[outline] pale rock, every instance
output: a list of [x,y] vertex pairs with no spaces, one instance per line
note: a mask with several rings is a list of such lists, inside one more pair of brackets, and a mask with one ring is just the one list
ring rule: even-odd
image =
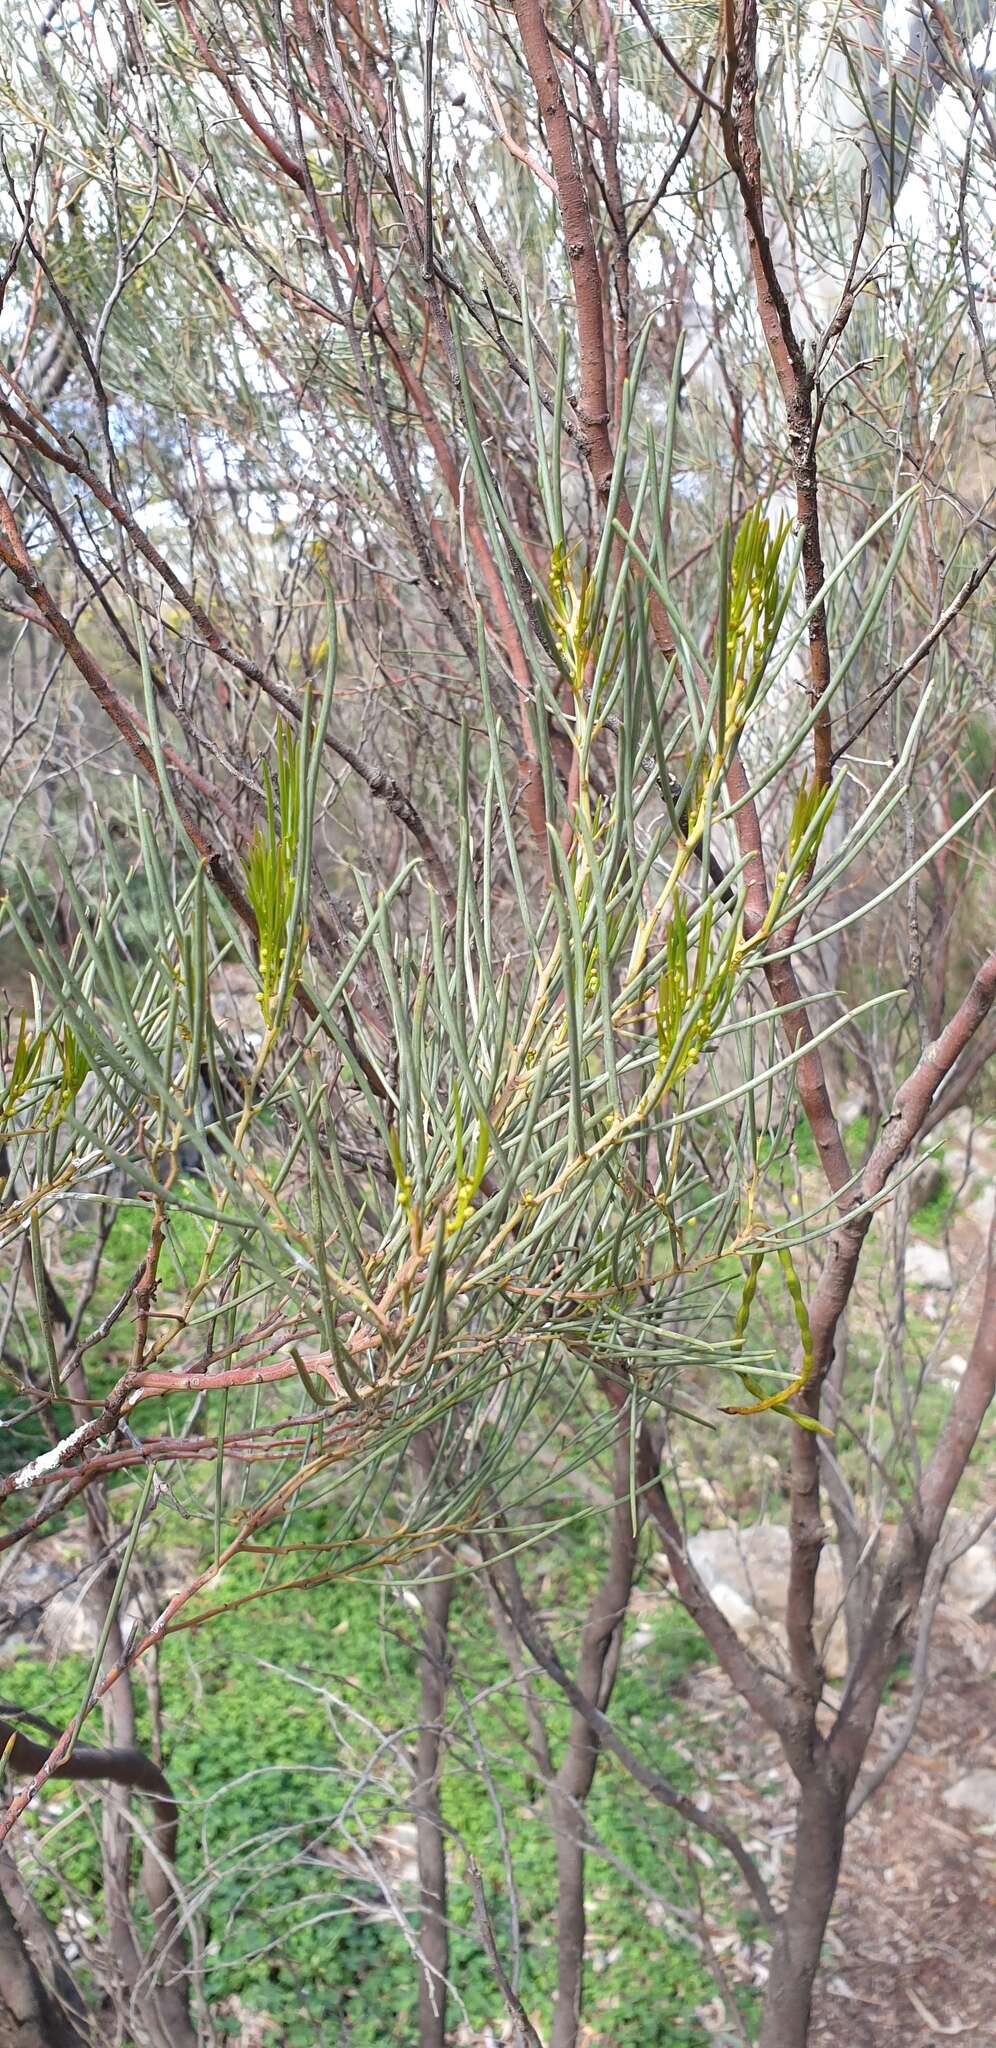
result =
[[[102,1596],[94,1568],[70,1535],[41,1537],[14,1557],[8,1557],[0,1581],[0,1663],[8,1663],[23,1655],[93,1655],[100,1632]],[[156,1559],[147,1569],[150,1597],[158,1609],[173,1588],[195,1569],[194,1553],[177,1549]],[[126,1636],[133,1623],[144,1619],[131,1595],[120,1613],[121,1626]]]
[[713,1599],[730,1625],[738,1634],[747,1639],[758,1633],[759,1625],[764,1623],[756,1608],[731,1586],[721,1579],[710,1586]]
[[[656,1586],[638,1586],[633,1589],[627,1613],[626,1654],[641,1655],[653,1646],[656,1633],[655,1625],[661,1614],[661,1600],[659,1591]],[[666,1579],[670,1577],[669,1567],[664,1559]]]
[[945,1170],[941,1160],[937,1155],[930,1155],[918,1164],[910,1178],[910,1207],[914,1212],[928,1203],[941,1191],[945,1178]]
[[845,1127],[850,1127],[863,1115],[867,1112],[867,1101],[863,1096],[855,1094],[844,1097],[838,1106],[837,1115],[839,1124]]
[[[790,1558],[789,1530],[779,1524],[757,1523],[737,1532],[725,1529],[699,1532],[688,1544],[690,1558],[732,1626],[747,1643],[765,1638],[770,1646],[772,1638],[784,1640],[784,1610]],[[847,1670],[846,1639],[840,1606],[842,1589],[836,1550],[828,1545],[821,1558],[816,1591],[815,1633],[830,1678],[841,1679]]]
[[255,979],[249,970],[233,963],[228,963],[212,975],[210,992],[213,1017],[238,1045],[240,1041],[248,1045],[258,1044],[260,1039],[260,1009]]
[[78,1586],[56,1593],[47,1603],[41,1625],[41,1633],[48,1648],[57,1656],[76,1654],[89,1655],[94,1651],[99,1633],[97,1616],[86,1593]]
[[938,1376],[949,1385],[957,1386],[967,1366],[967,1359],[961,1354],[953,1353],[940,1363],[937,1369]]
[[996,1598],[996,1542],[991,1530],[951,1564],[946,1576],[944,1590],[945,1601],[959,1606],[971,1616],[982,1619]]
[[910,1245],[906,1253],[904,1268],[906,1281],[909,1285],[951,1291],[954,1283],[949,1255],[944,1249],[922,1241],[918,1241]]
[[418,1878],[417,1829],[412,1822],[399,1821],[388,1826],[375,1837],[374,1845],[376,1860],[395,1884],[412,1886]]
[[235,1994],[220,2004],[219,2011],[233,2021],[239,2030],[234,2037],[234,2048],[273,2048],[280,2029],[280,2023],[270,2015],[256,2011],[243,2003]]
[[968,1774],[960,1780],[943,1795],[945,1804],[954,1811],[963,1812],[984,1823],[996,1826],[996,1769],[981,1768]]
[[58,1652],[92,1652],[96,1641],[96,1630],[85,1599],[86,1574],[81,1572],[79,1556],[68,1553],[57,1538],[43,1539],[15,1559],[0,1584],[0,1660],[9,1662],[24,1654],[36,1654],[40,1646]]
[[970,1221],[987,1238],[996,1210],[996,1180],[989,1180],[981,1192],[968,1205],[965,1213]]

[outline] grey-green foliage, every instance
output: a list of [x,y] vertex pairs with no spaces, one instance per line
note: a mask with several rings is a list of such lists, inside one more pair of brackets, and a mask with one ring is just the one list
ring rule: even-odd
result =
[[[39,984],[37,1016],[22,1027],[6,1082],[4,1133],[11,1169],[3,1228],[8,1245],[72,1187],[98,1187],[109,1168],[124,1172],[131,1196],[197,1227],[198,1255],[168,1300],[161,1291],[145,1369],[189,1365],[192,1344],[221,1366],[284,1360],[288,1377],[266,1392],[251,1384],[226,1390],[225,1430],[263,1430],[295,1403],[305,1429],[291,1458],[270,1443],[269,1487],[282,1504],[324,1473],[343,1478],[371,1536],[393,1464],[415,1432],[432,1422],[440,1448],[416,1517],[472,1518],[486,1484],[513,1473],[528,1491],[528,1416],[546,1430],[583,1375],[630,1368],[632,1400],[703,1404],[687,1382],[691,1367],[730,1368],[779,1414],[794,1362],[744,1350],[740,1264],[806,1235],[805,1217],[790,1227],[762,1163],[791,1113],[793,1054],[779,1048],[775,1012],[760,997],[764,953],[793,938],[801,902],[812,910],[888,811],[903,770],[870,799],[822,872],[816,860],[835,792],[813,792],[802,768],[767,918],[749,937],[726,771],[762,721],[769,731],[755,796],[803,752],[812,712],[771,720],[771,691],[807,632],[797,585],[798,550],[754,508],[721,558],[720,627],[712,660],[700,657],[667,583],[662,549],[649,556],[617,524],[590,575],[552,531],[534,714],[548,812],[549,880],[525,878],[505,732],[494,708],[484,633],[479,640],[484,730],[462,732],[459,847],[451,905],[420,877],[421,930],[399,913],[416,870],[374,895],[358,870],[359,928],[333,979],[309,949],[307,920],[316,802],[335,675],[334,620],[324,690],[294,732],[278,727],[276,784],[244,863],[260,937],[256,948],[178,828],[179,893],[135,789],[136,857],[126,866],[108,835],[109,899],[97,909],[63,865],[79,931],[67,963],[50,937],[31,876],[22,869],[7,907]],[[226,958],[255,974],[261,1015],[255,1044],[235,1047],[214,1017],[215,976]],[[673,677],[648,632],[648,590],[666,601],[682,647],[686,710],[676,742],[666,740]],[[118,942],[139,880],[159,913],[139,959]],[[555,727],[578,764],[569,825],[550,750]],[[668,483],[651,446],[636,485],[636,506],[658,504]],[[503,512],[474,432],[476,480],[498,528]],[[153,690],[145,663],[149,729],[168,791]],[[910,517],[901,504],[874,523],[894,528],[900,553]],[[508,602],[521,605],[518,578],[504,555]],[[818,1039],[840,1027],[815,1001]],[[726,878],[705,880],[719,847]],[[848,572],[858,541],[830,580]]]

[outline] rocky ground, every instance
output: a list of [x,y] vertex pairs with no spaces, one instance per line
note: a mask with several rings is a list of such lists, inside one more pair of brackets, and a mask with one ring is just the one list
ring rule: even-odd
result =
[[[902,1760],[852,1823],[818,1991],[812,2048],[932,2048],[948,2038],[964,2038],[967,2048],[996,2048],[996,2000],[993,1995],[996,1918],[996,1622],[981,1620],[953,1599],[939,1613],[933,1636],[930,1688],[916,1731]],[[782,1903],[790,1864],[795,1802],[776,1740],[763,1736],[745,1709],[731,1706],[729,1687],[712,1666],[693,1675],[689,1702],[720,1752],[715,1801],[755,1853],[777,1902]],[[731,1941],[727,1924],[710,1927],[718,1963],[736,1983],[764,1984],[764,1952],[746,1941]],[[912,1688],[908,1676],[896,1683],[880,1721],[873,1755],[881,1755],[905,1720]],[[702,2016],[722,2042],[731,2041],[728,2004],[717,1998],[715,2010]]]
[[[820,1987],[813,2048],[927,2048],[956,2036],[970,2048],[993,2048],[996,2043],[996,1685],[996,1626],[985,1626],[985,1663],[980,1670],[975,1660],[982,1645],[967,1638],[965,1628],[943,1615],[935,1637],[931,1688],[916,1735],[900,1765],[852,1824],[830,1940],[830,1960]],[[905,1686],[890,1705],[883,1732],[903,1714]]]
[[[913,1736],[901,1760],[849,1828],[841,1880],[818,1987],[812,2048],[935,2048],[948,2039],[964,2040],[967,2048],[996,2048],[996,1528],[991,1527],[950,1571],[932,1636],[929,1689]],[[941,1231],[918,1232],[914,1213],[902,1260],[907,1317],[916,1319],[916,1345],[928,1380],[949,1397],[964,1369],[981,1296],[986,1244],[996,1205],[996,1133],[962,1114],[950,1120],[942,1150],[922,1168],[913,1204],[929,1202],[939,1184],[955,1196]],[[692,1678],[692,1701],[715,1730],[722,1757],[716,1796],[758,1857],[776,1899],[783,1900],[793,1831],[793,1798],[777,1743],[759,1734],[756,1722],[732,1701],[722,1674],[710,1668]],[[788,1533],[772,1521],[734,1538],[729,1528],[708,1528],[692,1540],[699,1567],[728,1618],[766,1663],[784,1668],[783,1614]],[[821,1564],[817,1604],[833,1705],[833,1689],[846,1670],[846,1645],[839,1615],[840,1575],[832,1549]],[[995,1504],[992,1428],[979,1444],[965,1502],[976,1528]],[[763,1983],[764,1956],[716,1929],[717,1959],[739,1983]],[[907,1720],[912,1678],[901,1672],[880,1717],[872,1758],[882,1755]],[[888,1257],[881,1258],[880,1328],[892,1311]],[[718,1998],[713,2020],[717,2040],[730,2041],[728,2005]]]

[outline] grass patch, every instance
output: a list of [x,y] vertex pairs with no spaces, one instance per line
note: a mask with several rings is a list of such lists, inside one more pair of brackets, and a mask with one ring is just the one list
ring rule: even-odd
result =
[[937,1243],[942,1242],[951,1223],[956,1205],[956,1194],[949,1176],[942,1168],[936,1186],[929,1199],[911,1214],[911,1227],[917,1234]]
[[[366,1577],[283,1594],[227,1612],[166,1640],[160,1662],[165,1765],[183,1805],[181,1870],[191,1886],[214,1873],[202,1908],[207,1996],[215,2013],[231,1998],[272,2018],[286,2048],[334,2040],[345,2048],[409,2047],[416,2033],[417,1972],[408,1942],[356,1849],[410,1830],[411,1757],[418,1704],[416,1618],[405,1588]],[[501,2001],[482,1952],[465,1878],[467,1852],[479,1863],[500,1950],[508,1960],[513,1942],[511,1897],[494,1800],[505,1814],[518,1901],[524,2001],[545,2033],[556,1983],[555,1851],[544,1789],[530,1755],[521,1705],[484,1604],[467,1586],[457,1589],[453,1619],[455,1682],[450,1694],[442,1802],[451,1840],[453,2027],[463,2018],[475,2035],[502,2023]],[[693,2015],[714,1993],[696,1949],[667,1921],[666,1902],[689,1909],[682,1829],[606,1757],[592,1793],[586,2022],[592,2048],[651,2048],[665,2036],[679,2048],[706,2048],[707,2035]],[[696,1731],[683,1695],[688,1674],[706,1653],[692,1622],[663,1592],[648,1618],[653,1640],[620,1673],[612,1710],[619,1732],[686,1791],[700,1782],[707,1731]],[[35,1827],[59,1821],[37,1889],[41,1905],[57,1916],[74,1888],[100,1923],[99,1793],[62,1784],[41,1795]],[[555,1570],[536,1587],[545,1612],[572,1615],[605,1566],[595,1525],[582,1519],[557,1545]],[[78,1706],[87,1660],[69,1657],[47,1671],[36,1658],[22,1658],[4,1674],[4,1692],[62,1726]],[[241,1558],[226,1571],[220,1592],[232,1601],[258,1584],[259,1560]],[[543,1687],[551,1744],[558,1760],[570,1718],[560,1697]],[[319,1542],[323,1520],[318,1512],[299,1518],[296,1537]],[[149,1739],[144,1688],[138,1680],[139,1739]],[[718,1862],[713,1879],[717,1902],[732,1876]],[[155,1522],[157,1549],[167,1538],[164,1515]],[[410,1885],[401,1896],[413,1918],[417,1901]],[[177,1520],[169,1532],[189,1542],[190,1528]],[[543,1574],[545,1553],[539,1548],[529,1570]]]

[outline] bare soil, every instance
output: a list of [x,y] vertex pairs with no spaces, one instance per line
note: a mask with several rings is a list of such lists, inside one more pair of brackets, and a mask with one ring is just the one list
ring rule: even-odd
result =
[[[972,1770],[996,1766],[996,1692],[990,1647],[996,1632],[941,1617],[935,1635],[931,1686],[917,1732],[903,1760],[849,1829],[838,1901],[831,1925],[830,1959],[819,1986],[813,2048],[930,2048],[948,2038],[964,2040],[967,2048],[996,2048],[996,1829],[944,1807],[943,1792]],[[885,1713],[886,1726],[902,1717],[906,1688],[898,1687]],[[989,1661],[989,1670],[976,1668],[976,1659]]]
[[[919,1723],[904,1757],[848,1829],[843,1870],[816,1991],[811,2048],[938,2048],[951,2038],[968,2048],[996,2048],[996,1828],[946,1807],[943,1794],[971,1771],[996,1768],[996,1627],[943,1608],[934,1627],[930,1686]],[[721,1673],[714,1667],[693,1674],[688,1691],[717,1761],[716,1804],[757,1858],[777,1906],[784,1907],[792,1857],[795,1795],[777,1744],[730,1695]],[[735,1946],[728,1936],[728,1917],[710,1929],[714,1959],[728,1979],[763,1987],[767,1950],[750,1938]],[[883,1752],[905,1719],[910,1685],[900,1678],[881,1713],[873,1755]],[[733,2041],[728,2001],[718,1998],[714,2008],[699,2015],[718,2042]]]

